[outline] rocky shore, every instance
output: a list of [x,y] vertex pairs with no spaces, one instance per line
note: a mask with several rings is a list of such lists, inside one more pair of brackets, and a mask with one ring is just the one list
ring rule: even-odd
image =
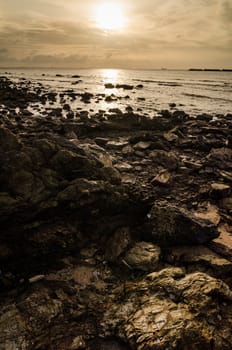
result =
[[[113,109],[108,113],[101,111],[91,116],[85,109],[74,111],[69,100],[78,100],[84,105],[95,96],[87,92],[75,95],[71,90],[61,96],[47,91],[41,84],[35,87],[27,80],[16,83],[5,77],[0,77],[0,226],[0,350],[75,350],[79,349],[120,350],[204,350],[230,350],[232,346],[232,198],[231,193],[232,171],[232,114],[216,116],[201,114],[196,117],[179,110],[164,110],[151,119],[129,106],[124,111]],[[41,114],[41,106],[49,105],[49,109]],[[58,96],[63,107],[54,106]],[[100,96],[110,103],[110,96]]]

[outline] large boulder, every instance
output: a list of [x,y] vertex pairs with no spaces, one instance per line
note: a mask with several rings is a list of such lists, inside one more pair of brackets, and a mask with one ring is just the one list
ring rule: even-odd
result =
[[124,285],[124,293],[119,296],[115,293],[114,303],[108,309],[102,322],[103,334],[108,335],[114,333],[124,341],[129,344],[132,349],[143,350],[164,350],[168,349],[179,350],[208,350],[212,349],[219,350],[230,350],[232,346],[232,335],[231,331],[232,321],[232,292],[227,284],[208,275],[200,272],[185,275],[184,270],[177,268],[168,268],[157,272],[153,272],[139,282],[138,281]]
[[157,201],[153,206],[148,215],[148,221],[144,229],[145,230],[144,235],[156,243],[164,246],[175,245],[198,244],[203,244],[217,237],[218,237],[217,225],[213,222],[206,218],[200,217],[195,213],[176,206],[166,201]]

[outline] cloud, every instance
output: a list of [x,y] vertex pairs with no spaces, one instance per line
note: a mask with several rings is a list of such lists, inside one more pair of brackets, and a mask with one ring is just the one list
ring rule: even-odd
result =
[[232,3],[228,0],[172,0],[133,0],[121,1],[128,18],[126,31],[122,32],[106,32],[96,27],[94,20],[94,9],[101,0],[87,0],[83,1],[69,0],[19,0],[0,0],[1,7],[0,32],[0,61],[13,64],[46,65],[71,66],[75,64],[93,66],[116,65],[130,67],[130,62],[134,65],[149,67],[147,65],[171,65],[186,66],[199,60],[211,63],[214,57],[215,65],[227,64],[231,56]]

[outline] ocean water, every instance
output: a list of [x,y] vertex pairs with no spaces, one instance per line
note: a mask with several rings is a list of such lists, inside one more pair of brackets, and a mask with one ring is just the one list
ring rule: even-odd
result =
[[[108,111],[113,108],[119,108],[123,113],[128,106],[132,107],[135,112],[138,111],[151,117],[157,115],[160,110],[168,109],[175,110],[182,110],[194,116],[203,113],[209,113],[214,115],[232,113],[232,72],[183,71],[165,70],[129,70],[107,69],[83,69],[79,70],[43,69],[1,69],[0,74],[7,76],[14,81],[23,83],[25,78],[30,80],[32,87],[38,87],[42,84],[46,89],[46,91],[59,93],[54,107],[59,107],[60,103],[59,94],[71,89],[74,93],[81,93],[88,92],[94,94],[94,96],[87,105],[78,98],[73,101],[67,98],[67,102],[70,104],[73,111],[84,110],[88,111],[93,114],[101,110]],[[119,84],[127,84],[135,86],[142,84],[144,88],[135,88],[132,90],[126,90],[119,88],[108,89],[104,87],[106,83]],[[110,102],[105,101],[105,96],[112,95],[114,101]],[[73,78],[74,75],[79,75],[81,78]],[[173,108],[170,104],[176,104]],[[52,106],[44,106],[48,108]]]

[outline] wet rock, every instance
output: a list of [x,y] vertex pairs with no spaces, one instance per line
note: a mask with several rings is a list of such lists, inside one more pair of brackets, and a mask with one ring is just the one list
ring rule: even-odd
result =
[[185,275],[184,271],[178,268],[170,268],[151,273],[144,279],[135,283],[131,283],[124,287],[125,293],[121,300],[106,311],[104,321],[102,322],[103,334],[107,334],[112,331],[116,333],[121,339],[130,344],[131,348],[140,350],[145,349],[149,350],[154,349],[210,349],[213,345],[215,349],[229,350],[232,344],[232,336],[230,331],[232,324],[232,303],[232,292],[228,285],[206,274],[198,272]]
[[176,103],[169,103],[169,105],[171,108],[175,108],[176,107]]
[[106,102],[112,102],[117,100],[116,96],[113,94],[106,96],[105,99]]
[[131,106],[127,106],[125,109],[128,113],[133,112],[133,108]]
[[198,218],[195,213],[171,204],[165,201],[156,202],[148,215],[149,221],[146,228],[148,232],[143,234],[150,236],[155,243],[166,246],[173,245],[200,244],[208,242],[218,236],[217,225],[208,219]]
[[123,88],[121,89],[128,90],[133,90],[134,86],[127,84],[117,84],[116,87],[118,89]]
[[70,111],[71,109],[70,105],[66,103],[66,104],[63,105],[63,109],[66,111]]
[[123,260],[129,268],[138,270],[147,271],[153,271],[157,268],[159,261],[161,251],[159,247],[151,243],[145,242],[137,242],[126,254]]
[[115,86],[111,83],[107,83],[104,85],[106,89],[113,89],[114,87]]

